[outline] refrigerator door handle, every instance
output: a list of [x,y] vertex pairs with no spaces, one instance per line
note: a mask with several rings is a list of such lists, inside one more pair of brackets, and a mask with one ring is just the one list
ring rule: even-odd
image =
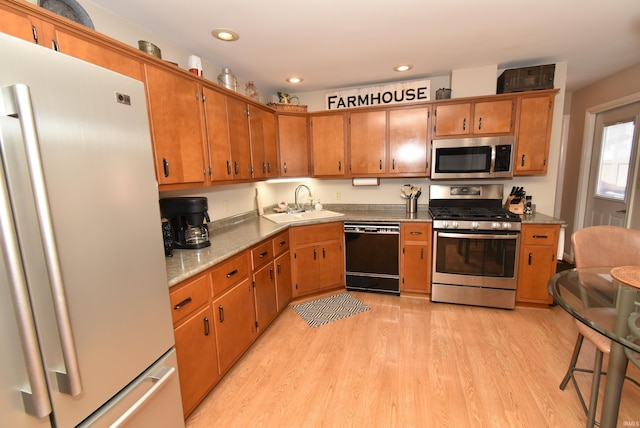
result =
[[130,407],[111,424],[108,428],[118,428],[122,426],[159,391],[160,391],[163,386],[177,374],[176,367],[161,367],[157,373],[148,376],[147,380],[152,382],[153,386],[148,390]]
[[29,173],[35,201],[40,233],[43,244],[54,308],[66,373],[57,371],[58,391],[74,396],[81,394],[83,390],[78,361],[65,292],[49,204],[36,127],[29,86],[22,84],[16,84],[2,89],[2,94],[4,106],[4,114],[19,118],[29,169]]
[[48,392],[44,366],[40,352],[35,324],[31,311],[31,304],[15,227],[13,223],[13,216],[3,163],[0,164],[0,244],[2,248],[8,275],[10,289],[23,351],[25,358],[27,376],[32,391],[21,390],[25,411],[29,414],[41,418],[48,416],[52,410]]

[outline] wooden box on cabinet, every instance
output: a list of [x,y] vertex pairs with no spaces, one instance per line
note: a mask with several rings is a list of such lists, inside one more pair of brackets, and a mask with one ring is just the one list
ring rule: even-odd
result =
[[171,288],[170,297],[174,327],[175,342],[180,380],[183,409],[185,417],[191,412],[220,379],[215,338],[213,331],[213,315],[210,303],[210,284],[208,275],[202,274],[188,280]]
[[516,304],[539,306],[547,306],[553,302],[548,290],[548,281],[556,272],[556,257],[560,225],[534,224],[523,224],[522,227],[518,274],[518,282],[516,292]]
[[425,222],[408,222],[401,224],[401,253],[400,257],[401,275],[400,291],[402,292],[426,294],[430,293],[431,285],[431,243],[432,227],[431,223]]

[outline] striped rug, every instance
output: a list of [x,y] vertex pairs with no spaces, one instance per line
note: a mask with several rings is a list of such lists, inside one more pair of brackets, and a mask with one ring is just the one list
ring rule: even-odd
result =
[[366,311],[371,310],[368,306],[358,300],[347,293],[340,294],[317,300],[292,306],[292,308],[309,326],[313,328]]

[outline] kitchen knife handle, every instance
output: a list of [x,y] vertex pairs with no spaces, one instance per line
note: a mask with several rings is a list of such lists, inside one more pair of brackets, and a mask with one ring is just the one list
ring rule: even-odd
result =
[[219,319],[221,323],[224,322],[224,309],[222,305],[220,305],[218,309],[219,309]]
[[169,165],[169,161],[165,158],[163,158],[163,169],[164,177],[169,177],[170,172]]
[[[39,229],[44,251],[46,268],[48,275],[54,310],[64,365],[66,372],[56,371],[58,390],[63,393],[73,396],[80,395],[83,391],[78,359],[75,344],[58,251],[48,198],[44,172],[40,155],[40,150],[29,86],[22,84],[17,84],[4,89],[8,91],[12,90],[14,100],[4,100],[6,114],[9,106],[15,107],[16,111],[12,113],[18,117],[20,124],[35,203]],[[2,95],[9,95],[4,91]],[[11,106],[10,101],[16,103]]]
[[[10,295],[12,300],[19,333],[22,345],[28,381],[31,391],[21,390],[26,412],[39,418],[43,418],[49,415],[52,411],[50,403],[44,366],[40,352],[37,334],[32,312],[30,299],[23,267],[24,266],[18,241],[18,237],[13,220],[13,213],[11,207],[4,170],[0,163],[0,246],[4,252],[8,284],[11,291]],[[0,94],[0,104],[4,102],[2,92]]]

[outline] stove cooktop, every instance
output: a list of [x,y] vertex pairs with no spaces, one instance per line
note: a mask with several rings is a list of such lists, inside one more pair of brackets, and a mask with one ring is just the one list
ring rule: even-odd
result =
[[434,220],[448,220],[491,221],[521,221],[520,216],[500,207],[496,208],[480,207],[430,207],[429,212]]

